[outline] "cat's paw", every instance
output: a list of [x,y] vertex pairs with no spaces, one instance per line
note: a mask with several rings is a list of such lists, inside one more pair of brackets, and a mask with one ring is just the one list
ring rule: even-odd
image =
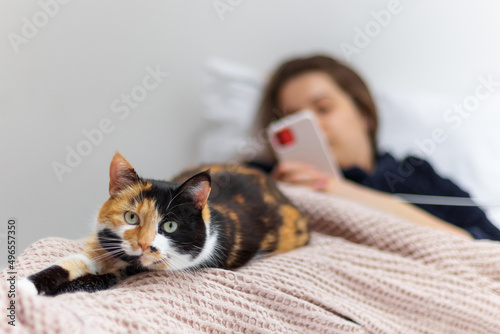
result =
[[17,287],[21,292],[22,290],[22,294],[31,295],[38,295],[38,291],[33,282],[28,279],[29,278],[24,277],[17,282]]

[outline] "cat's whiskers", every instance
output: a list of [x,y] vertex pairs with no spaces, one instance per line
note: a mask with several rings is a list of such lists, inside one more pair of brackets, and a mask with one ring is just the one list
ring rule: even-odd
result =
[[92,248],[91,251],[110,251],[110,249],[108,248],[98,247],[100,248]]
[[122,240],[120,239],[102,239],[101,238],[100,243],[106,242],[104,243],[117,243],[117,244],[122,242]]
[[165,255],[160,261],[166,264],[166,268],[163,270],[168,271],[180,271],[180,268],[176,265],[174,261],[172,261],[172,258]]
[[119,260],[116,258],[111,254],[105,254],[107,255],[99,258],[94,259],[94,261],[100,263],[104,263],[110,261],[114,263],[115,263]]
[[114,248],[105,248],[101,247],[99,248],[93,248],[90,250],[95,251],[105,251],[109,252],[118,250],[120,249],[116,247]]
[[114,238],[100,237],[99,240],[100,244],[103,241],[109,242],[113,242],[118,243],[122,241],[121,239]]
[[121,239],[105,237],[100,237],[99,240],[99,245],[100,245],[105,248],[107,247],[105,246],[120,247],[121,247],[122,240]]
[[179,273],[184,280],[187,280],[188,278],[187,273],[188,275],[188,270],[187,272],[186,268],[182,268],[176,265],[175,262],[169,261],[168,261],[167,265],[168,267],[164,270],[174,273]]
[[119,238],[106,236],[102,235],[101,236],[100,234],[99,239],[114,240],[119,240]]
[[110,238],[102,237],[104,238],[100,238],[99,241],[102,242],[100,241],[113,242],[120,242],[123,240],[115,238]]
[[162,258],[159,260],[160,264],[164,264],[166,266],[160,270],[167,271],[169,267],[169,262],[166,258]]
[[95,260],[107,257],[107,256],[111,256],[117,254],[121,254],[119,253],[124,252],[120,249],[115,249],[117,250],[107,251],[106,252],[93,257],[93,260]]
[[121,249],[117,249],[115,250],[109,251],[96,257],[92,258],[93,261],[102,261],[108,258],[114,258],[116,254],[117,255],[121,255],[126,253]]
[[101,244],[99,248],[109,250],[118,249],[116,248],[121,248],[121,245],[116,243],[103,243],[105,244]]

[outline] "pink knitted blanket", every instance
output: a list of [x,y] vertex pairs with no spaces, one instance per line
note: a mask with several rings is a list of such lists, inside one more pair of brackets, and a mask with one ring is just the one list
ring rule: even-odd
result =
[[[9,326],[6,316],[0,323],[0,333],[93,333],[382,333],[500,333],[500,243],[486,241],[474,241],[419,226],[344,200],[298,188],[282,187],[283,191],[310,217],[313,231],[310,245],[281,255],[255,261],[236,271],[206,269],[190,274],[156,272],[140,274],[128,279],[114,289],[91,294],[82,292],[54,297],[16,295],[16,327]],[[17,258],[16,267],[19,277],[41,269],[59,258],[78,251],[83,242],[58,238],[47,238],[34,243]],[[0,282],[0,297],[5,314],[7,305],[7,273],[3,271]]]

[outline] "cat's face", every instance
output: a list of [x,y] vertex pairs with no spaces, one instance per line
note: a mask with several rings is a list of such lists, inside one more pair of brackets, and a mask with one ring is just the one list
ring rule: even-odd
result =
[[109,255],[129,263],[143,266],[152,269],[163,270],[167,269],[180,270],[194,266],[199,258],[206,244],[212,242],[207,234],[207,228],[210,221],[210,212],[208,208],[207,201],[210,191],[210,177],[208,172],[202,172],[192,177],[180,186],[165,181],[147,180],[139,178],[134,169],[123,156],[116,152],[111,163],[110,170],[110,199],[104,203],[99,213],[97,229],[100,246],[106,250]]

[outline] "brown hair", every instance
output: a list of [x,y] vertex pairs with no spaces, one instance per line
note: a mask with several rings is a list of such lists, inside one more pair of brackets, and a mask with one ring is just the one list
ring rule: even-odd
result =
[[331,76],[338,86],[352,98],[358,109],[368,122],[369,130],[369,136],[372,144],[373,154],[376,154],[377,150],[376,136],[378,127],[378,120],[376,106],[367,86],[358,74],[352,69],[338,61],[329,57],[321,55],[318,55],[305,58],[295,58],[287,61],[278,68],[271,77],[263,94],[258,112],[255,126],[257,131],[266,128],[274,120],[280,118],[284,113],[278,107],[278,99],[280,91],[286,82],[295,77],[306,72],[317,71],[323,72]]

